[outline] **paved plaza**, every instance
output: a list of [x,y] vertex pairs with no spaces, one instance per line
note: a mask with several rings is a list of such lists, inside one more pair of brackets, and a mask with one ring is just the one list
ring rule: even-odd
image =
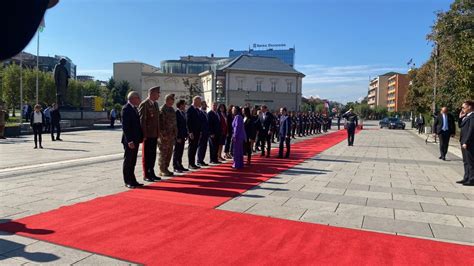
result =
[[[313,223],[395,234],[470,245],[474,245],[474,189],[456,184],[463,174],[461,158],[449,152],[447,161],[439,161],[437,145],[427,144],[411,130],[378,130],[374,123],[366,123],[366,129],[356,135],[355,147],[348,147],[345,141],[255,187],[240,196],[221,205],[218,209]],[[0,142],[0,222],[5,222],[127,190],[123,184],[121,170],[122,161],[121,130],[98,130],[64,133],[62,142],[52,142],[45,138],[44,150],[34,150],[30,136]],[[0,264],[15,265],[46,263],[58,264],[109,265],[134,264],[132,263],[32,239],[0,232]],[[136,172],[140,182],[140,167],[136,166]]]

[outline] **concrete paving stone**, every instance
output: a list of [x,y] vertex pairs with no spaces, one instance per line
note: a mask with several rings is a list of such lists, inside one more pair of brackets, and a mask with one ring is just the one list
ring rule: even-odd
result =
[[257,204],[248,209],[245,213],[253,214],[258,215],[279,218],[293,220],[299,220],[302,215],[306,212],[306,209],[298,209],[293,207],[281,206],[275,206],[274,204],[264,203],[257,203]]
[[242,195],[246,195],[252,197],[252,196],[259,197],[264,197],[269,195],[274,192],[274,190],[266,189],[262,189],[258,187],[255,187],[251,189],[246,191],[247,192],[242,193]]
[[367,202],[367,206],[378,207],[397,209],[410,210],[418,211],[422,211],[422,209],[420,205],[420,204],[421,203],[396,200],[380,199],[369,198]]
[[415,193],[414,189],[396,188],[387,187],[377,186],[370,186],[369,191],[378,192],[392,193],[396,194],[400,194],[415,195]]
[[54,191],[36,195],[40,197],[51,199],[62,200],[66,201],[71,200],[93,194],[92,192],[84,192],[72,191],[62,190],[59,189]]
[[428,223],[415,222],[411,221],[396,220],[392,218],[383,218],[379,217],[365,216],[363,224],[363,228],[390,232],[399,233],[409,234],[411,235],[429,237],[433,237],[430,227]]
[[236,212],[244,212],[256,204],[255,202],[247,201],[231,200],[219,206],[217,209],[222,210],[224,210]]
[[12,189],[28,186],[30,184],[22,184],[16,183],[10,180],[7,180],[10,182],[2,181],[4,182],[0,182],[0,191],[5,192],[5,191],[7,192]]
[[113,266],[118,265],[116,266],[125,265],[137,265],[139,264],[135,264],[124,261],[119,260],[104,256],[96,255],[98,254],[94,254],[90,256],[73,264],[74,265],[104,265]]
[[334,182],[330,182],[327,186],[327,187],[334,188],[346,189],[353,190],[369,191],[369,187],[368,185],[356,184],[348,183]]
[[431,224],[431,226],[433,233],[435,237],[441,239],[445,239],[457,241],[461,241],[470,243],[474,243],[474,229],[472,228],[467,228],[454,226],[435,224]]
[[0,256],[0,265],[6,265],[11,266],[20,265],[24,265],[25,263],[26,262],[10,258],[5,258],[7,257]]
[[312,210],[308,209],[300,220],[305,222],[309,222],[321,224],[325,224],[335,226],[354,228],[361,228],[364,216],[360,215],[355,215],[351,214],[349,215],[345,214],[329,213],[322,213],[317,210]]
[[359,184],[373,186],[391,187],[391,184],[386,182],[376,182],[369,180],[365,180],[353,179],[352,178],[351,183],[355,184]]
[[363,206],[350,204],[341,203],[336,210],[336,213],[345,214],[354,214],[354,215],[358,214],[366,216],[380,217],[385,218],[394,218],[394,213],[393,209],[367,206]]
[[263,203],[268,202],[273,204],[277,206],[280,206],[291,198],[287,197],[278,197],[269,195],[265,196],[255,195],[242,194],[241,196],[235,198],[234,200],[251,202],[256,203]]
[[24,212],[24,210],[20,208],[15,206],[16,207],[0,206],[0,217],[5,217],[16,214],[23,212]]
[[353,196],[369,198],[386,199],[392,199],[392,194],[390,193],[379,192],[367,191],[363,191],[347,190],[345,194],[343,195],[349,196]]
[[452,192],[457,193],[461,193],[474,194],[474,189],[473,189],[470,187],[468,188],[461,185],[457,184],[457,186],[438,186],[440,185],[435,186],[436,190],[439,191]]
[[300,191],[291,190],[287,191],[275,191],[270,195],[279,197],[279,196],[287,198],[289,197],[290,198],[305,199],[314,200],[319,196],[319,193],[304,191]]
[[457,199],[466,199],[466,197],[461,193],[448,192],[436,191],[423,190],[415,189],[416,194],[419,195],[423,196],[440,197],[450,198]]
[[445,199],[448,204],[448,205],[455,206],[459,206],[463,207],[474,208],[474,201],[470,200],[456,199],[447,198]]
[[9,233],[0,231],[0,255],[3,254],[10,252],[17,249],[22,249],[25,247],[24,246],[32,244],[39,241],[33,239],[24,237]]
[[341,203],[346,203],[353,204],[362,205],[366,206],[367,198],[363,197],[358,197],[342,195],[338,195],[321,193],[316,199],[318,201],[334,202]]
[[44,199],[42,200],[30,203],[19,205],[17,207],[22,209],[25,210],[35,211],[39,213],[39,212],[43,212],[59,208],[59,207],[69,205],[67,202],[58,200],[48,199]]
[[283,206],[291,207],[293,208],[306,209],[317,210],[323,213],[329,213],[327,212],[334,213],[336,209],[339,204],[340,203],[332,202],[327,202],[311,200],[306,199],[290,198],[288,201],[283,204]]
[[299,191],[303,191],[317,193],[323,193],[339,195],[343,195],[345,191],[345,189],[331,188],[324,187],[311,185],[312,184],[307,184]]
[[457,216],[450,215],[431,213],[405,210],[401,210],[395,209],[395,219],[399,220],[403,220],[419,222],[434,224],[439,224],[457,226],[463,227],[461,224],[456,217]]
[[464,196],[469,200],[474,201],[474,194],[472,194],[464,193]]
[[[305,184],[293,183],[291,182],[283,184],[273,184],[264,182],[254,187],[256,188],[270,190],[271,192],[283,190],[300,190],[304,185]],[[309,179],[307,182],[311,182]]]
[[431,197],[415,195],[409,195],[393,194],[393,199],[396,200],[407,201],[425,203],[430,203],[442,205],[447,205],[445,201],[441,198]]
[[44,199],[43,197],[36,196],[22,195],[11,194],[0,197],[0,205],[4,206],[13,207],[20,205],[37,201]]
[[0,220],[5,219],[11,220],[15,220],[30,216],[38,213],[36,211],[26,210],[21,209],[21,212],[13,214],[6,216],[0,217]]
[[25,187],[21,187],[9,190],[11,193],[19,195],[36,195],[44,193],[47,193],[55,190],[55,189],[50,187],[30,186],[23,186]]
[[462,216],[474,217],[474,208],[463,207],[459,206],[450,206],[434,204],[426,203],[421,203],[424,212],[438,213],[443,214],[457,215],[457,216],[461,215]]
[[458,218],[461,222],[464,227],[474,228],[474,217],[469,217],[457,215]]
[[18,249],[7,253],[2,254],[2,256],[19,260],[26,262],[34,263],[49,264],[71,264],[75,262],[79,261],[91,255],[91,253],[56,245],[44,242],[38,242],[28,245],[22,249]]

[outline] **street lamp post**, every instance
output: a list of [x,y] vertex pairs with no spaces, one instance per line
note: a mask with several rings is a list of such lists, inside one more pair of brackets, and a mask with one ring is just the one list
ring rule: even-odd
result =
[[434,51],[434,57],[433,55],[434,61],[434,73],[433,92],[433,101],[432,105],[433,113],[434,115],[436,112],[436,103],[437,85],[437,74],[438,62],[437,64],[439,53],[439,48],[437,42],[435,42]]

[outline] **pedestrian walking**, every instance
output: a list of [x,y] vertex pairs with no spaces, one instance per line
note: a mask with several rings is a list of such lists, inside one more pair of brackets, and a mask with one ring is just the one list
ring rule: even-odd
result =
[[112,108],[112,109],[110,113],[110,128],[114,128],[115,121],[117,117],[117,113],[115,109],[116,108]]
[[260,118],[260,127],[259,136],[261,143],[261,156],[265,156],[265,149],[266,151],[266,157],[270,157],[271,145],[272,140],[272,136],[274,129],[274,124],[275,124],[273,115],[268,111],[268,107],[266,105],[262,105],[262,115]]
[[131,188],[131,189],[143,186],[143,184],[139,184],[134,173],[136,164],[138,151],[140,143],[143,141],[143,132],[141,128],[140,118],[137,106],[139,106],[141,100],[138,92],[133,91],[129,92],[127,97],[128,101],[122,108],[122,143],[124,147],[123,177],[126,188]]
[[189,139],[188,146],[188,158],[189,168],[194,170],[202,168],[196,165],[196,155],[199,144],[200,137],[201,133],[201,121],[199,115],[201,104],[201,99],[198,95],[193,98],[193,103],[188,109],[186,113],[187,119],[187,127]]
[[446,160],[446,155],[448,151],[450,137],[455,137],[455,128],[454,117],[448,113],[448,107],[442,107],[439,115],[436,117],[433,128],[434,128],[434,134],[438,136],[440,144],[440,155],[439,159]]
[[165,96],[165,102],[162,106],[160,110],[160,129],[159,142],[159,149],[160,153],[159,162],[160,176],[173,176],[174,174],[168,169],[170,164],[173,152],[173,149],[177,135],[178,128],[177,123],[177,115],[173,107],[175,100],[175,94],[169,94]]
[[416,118],[416,122],[415,120],[418,130],[418,134],[422,134],[424,133],[424,129],[425,121],[423,116],[421,115],[423,114],[418,114],[420,115]]
[[356,127],[358,126],[358,116],[354,113],[353,112],[351,107],[346,113],[344,113],[342,117],[346,119],[346,127],[348,135],[348,146],[353,146],[354,142],[355,134]]
[[279,151],[278,158],[283,158],[283,154],[284,146],[286,146],[286,149],[285,158],[289,158],[290,154],[290,150],[291,130],[291,118],[287,115],[287,111],[286,107],[284,107],[280,109],[280,114],[281,114],[279,122],[280,127],[279,128]]
[[35,144],[34,149],[38,149],[38,142],[39,144],[39,148],[43,150],[42,141],[42,137],[43,127],[45,123],[45,117],[42,111],[41,110],[41,105],[37,104],[36,104],[34,108],[34,110],[30,115],[29,121],[33,131],[34,135],[34,142]]
[[45,119],[44,132],[49,133],[50,133],[51,129],[51,112],[52,108],[51,106],[47,106],[43,113],[45,117]]
[[138,110],[140,118],[140,124],[142,131],[143,138],[142,151],[142,164],[144,181],[154,182],[162,179],[155,174],[154,168],[157,152],[157,141],[160,134],[159,121],[159,107],[157,101],[160,96],[160,86],[156,86],[148,89],[148,97],[140,103]]
[[469,100],[462,103],[462,109],[459,115],[459,127],[461,128],[460,141],[463,160],[464,168],[464,175],[463,179],[456,182],[462,184],[465,186],[474,186],[474,114],[474,101]]
[[175,147],[173,153],[173,165],[174,171],[179,173],[183,172],[188,171],[182,164],[182,157],[184,152],[184,148],[188,135],[185,110],[186,110],[186,100],[181,100],[176,104],[177,110],[176,109],[177,131],[177,135],[175,143]]
[[233,115],[234,119],[232,123],[233,131],[232,139],[233,145],[233,169],[240,169],[244,167],[243,159],[243,155],[244,142],[247,138],[245,131],[244,124],[242,116],[241,108],[238,106],[234,106],[232,110]]

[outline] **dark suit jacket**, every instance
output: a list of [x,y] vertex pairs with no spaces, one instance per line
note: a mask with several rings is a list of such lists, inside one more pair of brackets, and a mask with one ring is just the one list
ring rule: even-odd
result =
[[474,114],[472,114],[468,117],[464,117],[466,118],[459,121],[459,127],[461,128],[460,139],[461,145],[466,144],[468,147],[468,149],[474,149]]
[[[34,117],[35,112],[33,111],[30,115],[30,123],[31,127],[33,127]],[[40,111],[42,115],[42,122],[40,123],[45,124],[45,116],[43,112],[41,111]]]
[[257,125],[259,124],[255,117],[251,117],[250,119],[246,119],[244,122],[244,128],[246,133],[247,139],[246,141],[253,140],[257,139],[256,138],[257,130]]
[[177,125],[177,129],[178,127],[177,134],[177,138],[179,139],[183,139],[187,138],[188,134],[186,120],[185,114],[183,111],[183,113],[179,110],[176,111]]
[[199,136],[201,132],[201,121],[199,115],[200,111],[196,109],[192,104],[188,109],[186,113],[187,113],[187,127],[188,133],[192,133],[199,138]]
[[279,133],[280,137],[286,137],[291,135],[291,119],[290,117],[286,115],[287,116],[281,115],[279,123],[280,123],[279,130],[280,128]]
[[50,111],[51,119],[51,123],[54,124],[59,124],[60,120],[61,120],[61,116],[59,110],[60,109],[54,109]]
[[208,136],[209,134],[209,125],[208,118],[206,114],[206,113],[201,110],[198,110],[199,118],[201,122],[201,132],[203,136]]
[[208,112],[208,116],[209,132],[210,135],[214,135],[218,137],[220,136],[222,131],[220,121],[217,113],[213,111],[209,111],[211,112]]
[[140,117],[137,110],[129,103],[128,103],[122,107],[122,128],[123,132],[122,139],[122,143],[126,146],[129,142],[133,142],[137,147],[143,140],[143,134],[140,122]]
[[273,131],[275,123],[274,122],[274,116],[269,112],[265,113],[267,114],[262,115],[262,117],[260,117],[260,121],[261,127],[260,135],[267,135],[269,131]]
[[[434,125],[433,127],[436,134],[440,134],[442,130],[443,126],[443,116],[442,114],[438,114],[435,120]],[[450,135],[454,135],[456,130],[455,127],[454,117],[450,114],[447,114],[448,126],[448,130]]]

